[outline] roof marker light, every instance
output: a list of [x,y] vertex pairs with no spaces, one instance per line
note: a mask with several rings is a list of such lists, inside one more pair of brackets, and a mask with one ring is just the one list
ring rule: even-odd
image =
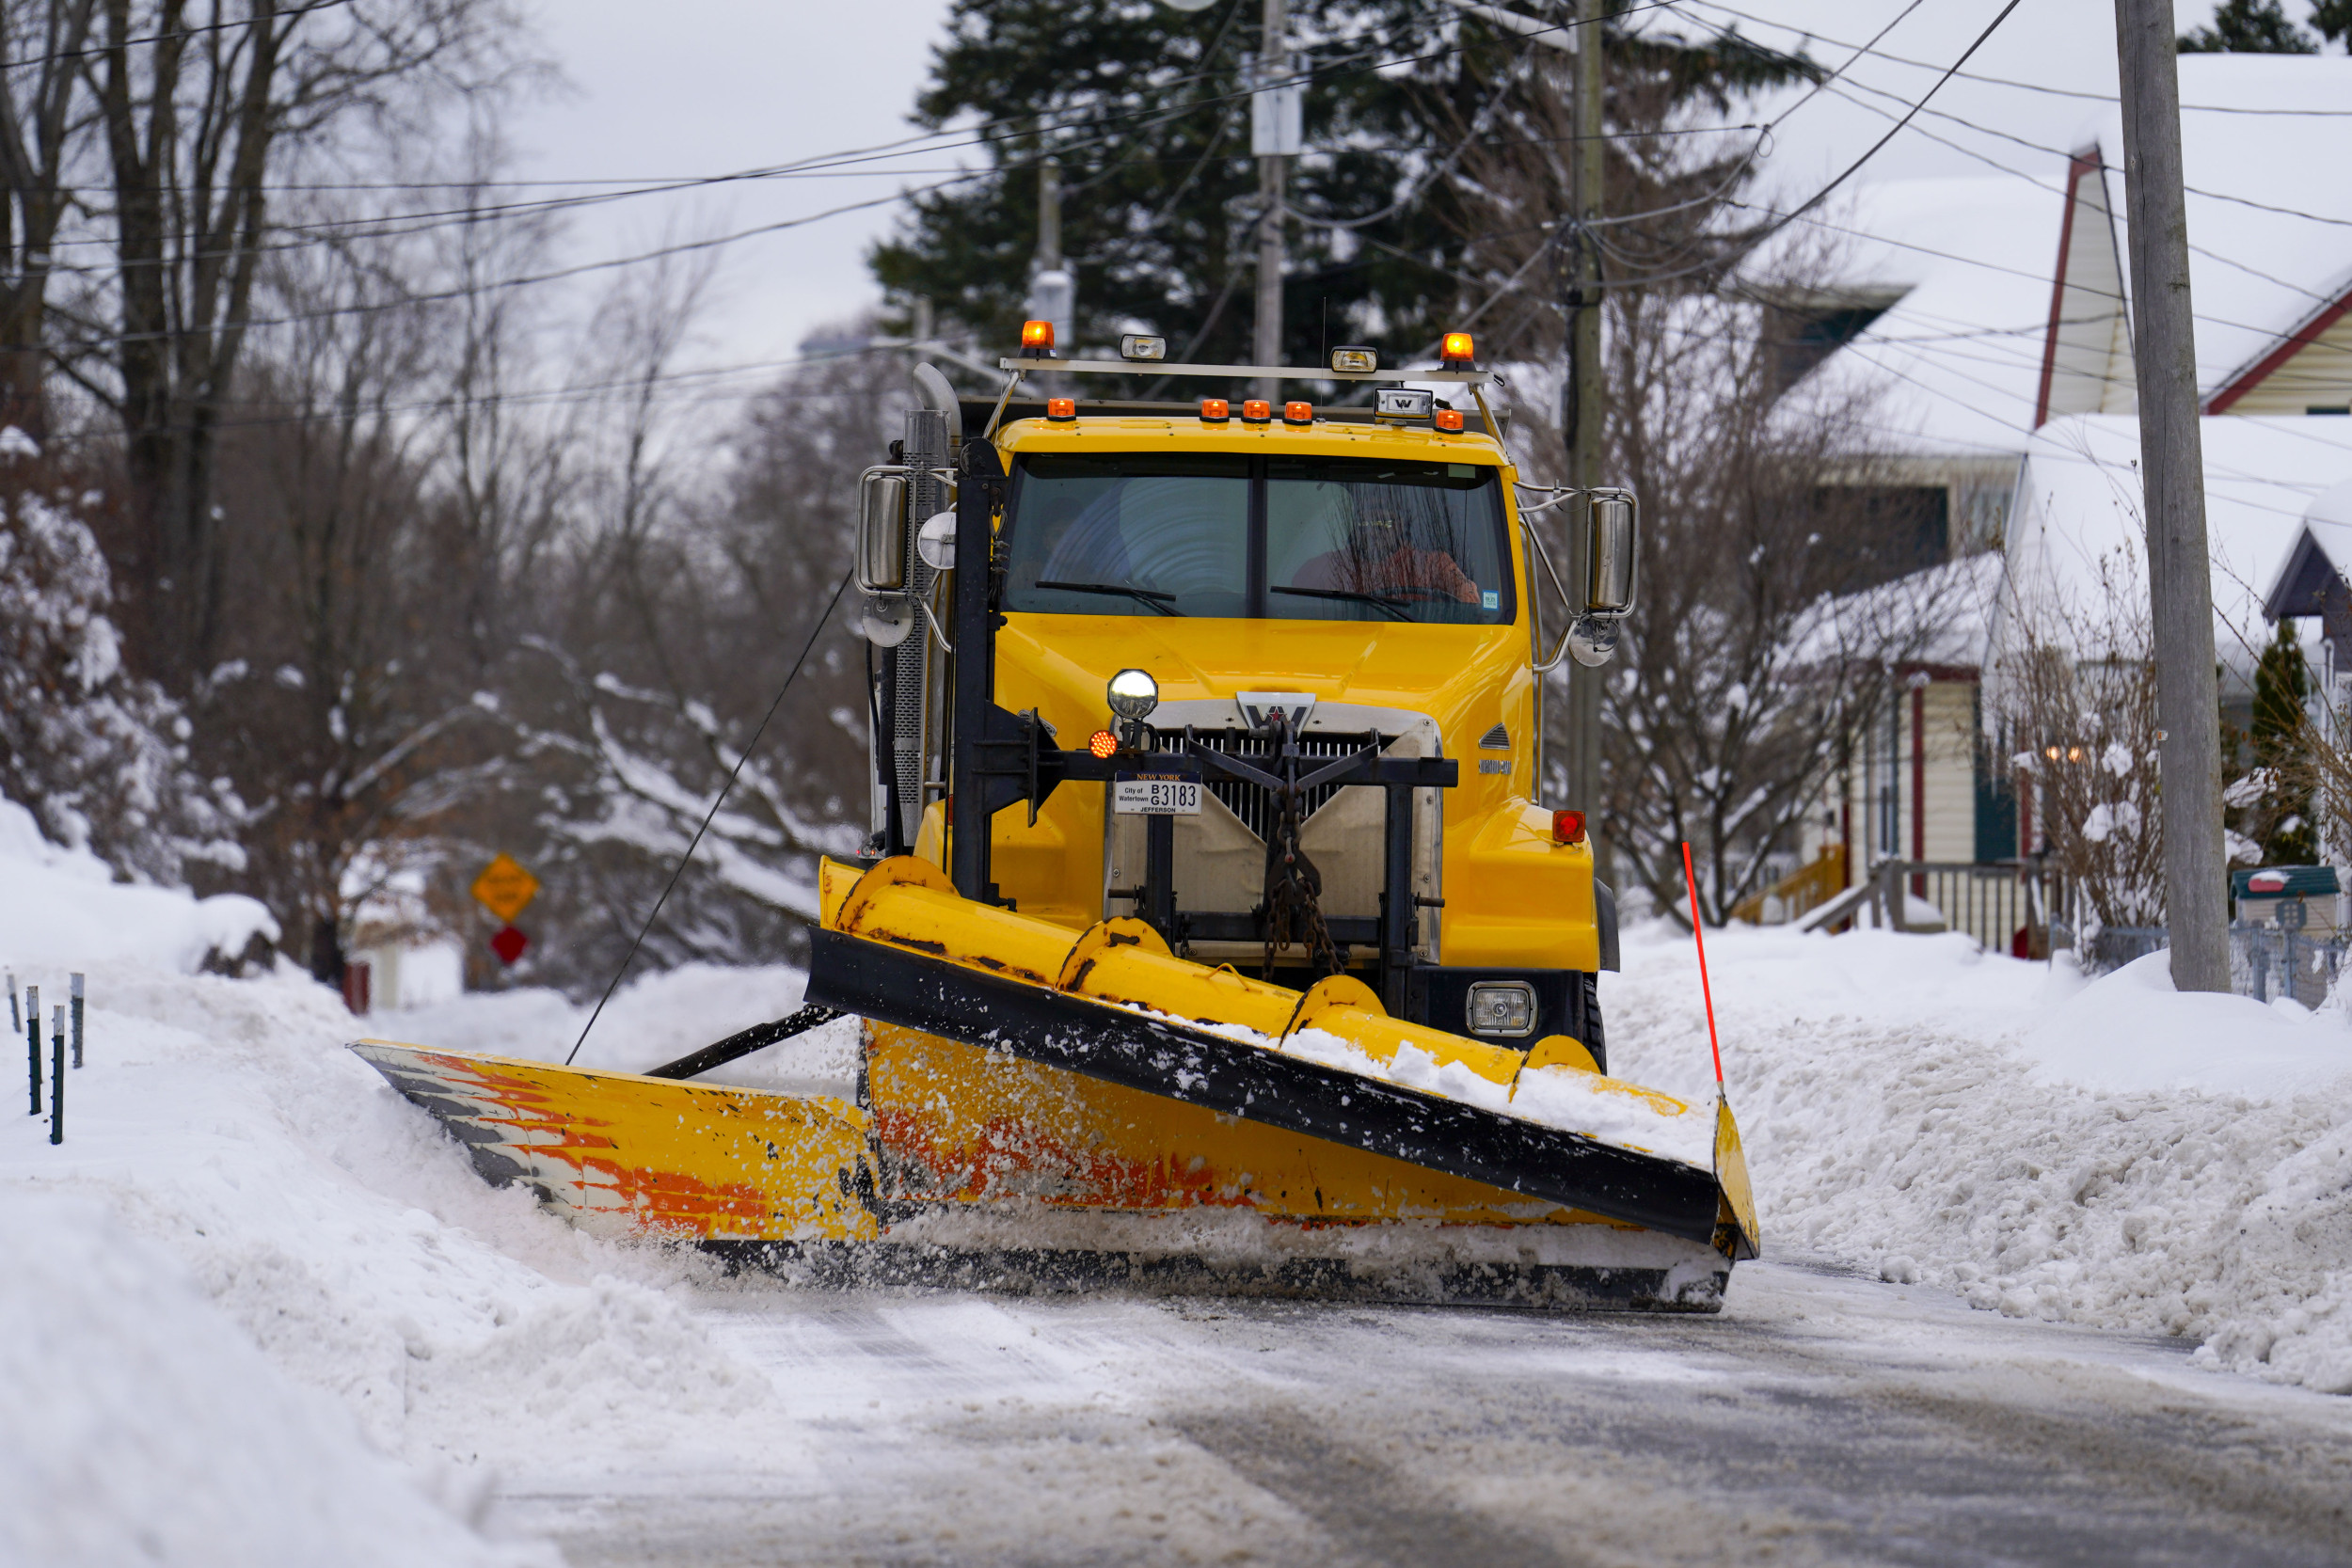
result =
[[1271,404],[1268,401],[1252,399],[1245,401],[1242,407],[1242,418],[1245,423],[1263,424],[1269,423],[1273,417]]
[[1433,421],[1435,428],[1440,433],[1462,433],[1465,428],[1465,419],[1462,411],[1449,408],[1440,408],[1435,411]]
[[1047,420],[1054,421],[1072,421],[1076,418],[1074,399],[1067,398],[1050,398],[1046,404]]
[[1313,424],[1313,410],[1311,403],[1301,401],[1292,401],[1283,404],[1283,420],[1288,424],[1304,426]]
[[1224,399],[1210,398],[1201,400],[1200,417],[1203,422],[1221,423],[1231,420],[1231,409],[1229,402]]

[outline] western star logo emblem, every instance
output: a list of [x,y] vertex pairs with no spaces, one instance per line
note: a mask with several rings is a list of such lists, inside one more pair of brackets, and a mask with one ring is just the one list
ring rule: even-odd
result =
[[1312,694],[1298,692],[1244,691],[1235,695],[1245,726],[1253,730],[1264,727],[1275,713],[1279,712],[1285,717],[1289,729],[1295,734],[1303,729],[1318,699]]

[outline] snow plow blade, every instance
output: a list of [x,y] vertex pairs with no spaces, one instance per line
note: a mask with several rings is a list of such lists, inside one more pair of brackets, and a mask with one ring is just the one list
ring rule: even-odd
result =
[[521,1184],[591,1233],[691,1241],[796,1238],[856,1241],[875,1237],[868,1117],[847,1101],[679,1082],[640,1074],[577,1069],[543,1062],[443,1052],[381,1040],[361,1040],[350,1047],[412,1102],[433,1114],[466,1148],[478,1173],[494,1185]]
[[1726,1106],[1702,1107],[1597,1074],[1579,1043],[1552,1037],[1523,1052],[1391,1019],[1367,986],[1330,976],[1301,992],[1177,958],[1148,924],[1107,920],[1073,940],[1067,927],[961,898],[935,865],[900,856],[864,873],[828,862],[820,868],[824,927],[813,933],[809,1002],[1493,1187],[1523,1197],[1712,1246],[1727,1259],[1756,1256],[1756,1226],[1736,1128]]

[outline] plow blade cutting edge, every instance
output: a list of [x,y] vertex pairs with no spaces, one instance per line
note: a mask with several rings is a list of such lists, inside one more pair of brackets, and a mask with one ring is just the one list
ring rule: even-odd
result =
[[864,873],[827,862],[820,876],[826,927],[813,934],[810,1002],[1343,1146],[1351,1147],[1670,1236],[1710,1243],[1728,1259],[1756,1256],[1756,1225],[1738,1133],[1726,1104],[1703,1108],[1596,1073],[1574,1042],[1543,1040],[1527,1053],[1391,1019],[1367,986],[1341,976],[1324,979],[1303,993],[1178,958],[1146,924],[1108,920],[1073,940],[1065,927],[963,899],[930,862],[901,856]]

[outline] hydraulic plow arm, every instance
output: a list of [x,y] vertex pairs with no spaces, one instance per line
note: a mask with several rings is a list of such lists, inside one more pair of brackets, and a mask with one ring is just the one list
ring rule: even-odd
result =
[[1757,1233],[1736,1128],[1726,1106],[1702,1108],[1589,1071],[1573,1041],[1544,1040],[1527,1053],[1391,1019],[1365,985],[1335,975],[1303,993],[1180,959],[1143,921],[1108,920],[1076,938],[1054,924],[963,899],[930,863],[900,856],[864,873],[827,862],[821,870],[825,927],[814,933],[808,1001],[1344,1146],[1354,1147],[1628,1224],[1716,1245],[1727,1258],[1754,1257]]

